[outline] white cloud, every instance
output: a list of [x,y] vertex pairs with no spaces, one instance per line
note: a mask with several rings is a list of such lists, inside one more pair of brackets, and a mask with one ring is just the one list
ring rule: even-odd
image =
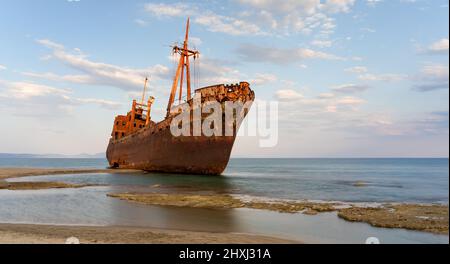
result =
[[41,40],[36,40],[36,42],[48,48],[58,50],[64,50],[64,46],[58,43],[56,43],[50,40],[46,39],[39,39]]
[[249,81],[252,85],[261,85],[269,83],[274,82],[277,80],[277,76],[273,74],[263,73],[265,74],[259,73],[257,74],[256,74],[255,78]]
[[2,96],[11,98],[20,99],[29,99],[29,98],[45,96],[50,95],[58,95],[64,98],[69,98],[67,97],[72,91],[65,89],[61,89],[29,82],[9,82],[0,80],[0,85],[7,88],[6,92]]
[[196,62],[191,62],[191,67],[192,80],[194,80],[198,77],[199,84],[198,86],[224,83],[237,83],[243,79],[243,74],[233,67],[233,63],[229,61],[218,59],[213,59],[202,55],[201,59]]
[[85,84],[103,85],[116,87],[125,90],[134,90],[141,89],[143,81],[147,76],[154,80],[155,79],[166,78],[170,70],[166,66],[156,65],[152,67],[141,69],[136,69],[127,67],[123,67],[105,63],[89,60],[80,50],[73,52],[66,50],[64,46],[49,40],[38,40],[37,42],[53,50],[51,58],[57,59],[73,69],[74,69],[82,73],[81,74],[75,75],[63,75],[61,76],[54,73],[33,73],[27,72],[23,75],[36,78],[42,78],[57,81],[64,81]]
[[328,40],[313,40],[311,43],[311,45],[318,46],[316,47],[322,48],[331,47],[333,43],[332,41]]
[[200,10],[196,5],[189,5],[182,3],[167,4],[163,3],[155,4],[151,3],[145,5],[145,10],[149,13],[159,18],[166,17],[183,17],[190,16],[194,19],[190,21],[205,26],[209,31],[226,33],[232,35],[241,35],[250,34],[259,35],[266,34],[254,23],[236,18],[217,14],[209,10]]
[[107,109],[118,109],[121,105],[121,103],[116,102],[108,100],[91,98],[77,98],[76,97],[75,102],[78,102],[82,104],[95,104]]
[[449,78],[449,69],[448,65],[434,64],[430,64],[432,65],[427,65],[423,67],[421,71],[423,75],[423,77],[427,79],[440,80],[448,80]]
[[406,79],[407,77],[406,75],[396,74],[374,74],[366,73],[368,74],[363,74],[358,77],[358,79],[366,81],[398,81]]
[[161,3],[157,4],[153,3],[147,3],[144,8],[147,12],[151,13],[156,16],[160,17],[169,16],[180,16],[178,17],[190,16],[194,12],[192,7],[190,7],[186,4],[182,3],[168,4]]
[[[198,4],[174,3],[170,4],[162,3],[152,3],[145,5],[145,10],[152,15],[160,18],[165,17],[184,17],[189,16],[193,18],[193,22],[205,26],[209,31],[226,33],[233,35],[241,35],[248,34],[257,35],[303,33],[308,34],[312,32],[316,32],[323,35],[328,35],[332,33],[336,27],[335,20],[329,16],[338,13],[349,12],[354,4],[356,0],[329,0],[325,1],[315,0],[306,0],[302,1],[294,0],[277,1],[273,0],[236,0],[243,10],[240,14],[227,15],[222,11],[220,15]],[[246,7],[250,7],[250,9],[243,9]]]
[[432,53],[445,54],[447,54],[449,51],[449,40],[448,38],[444,38],[438,41],[437,41],[429,46],[428,51]]
[[316,0],[306,0],[302,1],[292,0],[279,1],[275,0],[238,0],[240,3],[248,5],[254,8],[265,10],[270,10],[276,13],[288,13],[293,10],[299,10],[305,14],[315,14],[318,10],[320,5],[320,1]]
[[346,105],[360,105],[366,103],[366,101],[362,99],[350,96],[346,96],[346,97],[341,98],[337,100],[338,105],[339,104]]
[[285,134],[291,131],[295,134],[303,133],[307,130],[315,134],[324,131],[336,130],[353,131],[348,127],[356,126],[364,122],[368,122],[365,119],[367,115],[361,112],[360,107],[367,102],[363,99],[352,96],[339,96],[332,93],[322,93],[315,97],[307,96],[294,89],[281,89],[275,92],[275,97],[279,102],[279,110],[280,126]]
[[318,98],[323,99],[328,99],[333,98],[336,96],[332,93],[322,93],[318,95]]
[[280,64],[285,64],[292,63],[300,61],[307,59],[314,59],[337,60],[343,60],[344,58],[331,54],[310,49],[302,48],[286,49],[271,47],[260,46],[252,44],[243,44],[238,47],[237,52],[244,60],[256,62],[270,62]]
[[413,78],[416,84],[413,87],[414,90],[422,92],[435,91],[433,90],[449,89],[449,70],[448,65],[434,64],[424,66],[419,74]]
[[237,0],[241,3],[255,9],[253,19],[257,18],[258,12],[267,12],[276,23],[271,23],[272,27],[276,28],[276,31],[286,34],[301,32],[307,34],[314,32],[325,36],[331,34],[336,27],[334,19],[329,16],[331,14],[346,12],[350,11],[355,2],[354,0],[329,0],[325,1],[315,0],[307,0],[303,1],[291,0],[282,1],[270,0]]
[[198,24],[205,26],[212,32],[219,32],[226,33],[232,35],[244,35],[248,34],[257,35],[263,35],[268,33],[263,32],[259,26],[250,22],[230,17],[223,16],[212,13],[207,13],[203,15],[199,15],[193,20]]
[[[234,67],[236,63],[233,61],[229,61],[225,59],[218,59],[210,58],[202,54],[200,60],[194,61],[191,60],[191,84],[194,89],[208,85],[221,84],[229,84],[238,83],[242,81],[246,81],[250,83],[250,85],[262,85],[274,82],[278,79],[276,75],[269,73],[257,73],[253,75],[244,74]],[[179,55],[168,56],[172,62],[177,62],[179,59]]]
[[354,67],[353,67],[345,69],[345,72],[360,74],[368,72],[368,71],[367,67],[361,66],[356,66]]
[[407,75],[399,74],[394,74],[390,73],[384,74],[376,74],[370,73],[367,67],[361,66],[357,66],[349,68],[348,68],[343,71],[347,72],[359,75],[358,76],[358,79],[365,81],[399,81],[407,79],[408,77]]
[[144,20],[140,19],[135,19],[134,22],[140,26],[144,27],[148,25],[148,22]]
[[365,91],[369,89],[369,86],[365,85],[355,84],[342,84],[344,85],[340,85],[333,87],[332,86],[332,91],[336,93],[350,94],[351,93],[357,93]]
[[352,6],[354,5],[355,1],[356,0],[329,0],[325,2],[324,7],[327,11],[334,13],[338,13],[345,12],[343,13],[349,12]]
[[[383,1],[384,0],[366,0],[366,2],[368,5],[373,7],[377,4]],[[405,0],[400,0],[403,1]],[[412,0],[407,0],[410,1]]]
[[60,109],[66,109],[73,106],[89,104],[95,104],[107,109],[116,109],[122,104],[104,99],[86,98],[73,97],[73,91],[69,89],[64,89],[46,85],[39,84],[28,81],[10,82],[11,81],[0,80],[0,90],[3,90],[0,95],[0,99],[3,104],[10,104],[14,105],[14,108],[19,110],[19,114],[22,110],[25,112],[30,112],[27,114],[32,115],[34,111],[41,111],[40,113],[47,115],[58,115],[61,113],[55,113]]
[[278,100],[283,101],[291,101],[300,99],[304,97],[302,94],[294,90],[288,89],[282,89],[284,90],[280,90],[276,91],[276,96]]
[[360,29],[362,30],[361,31],[367,32],[370,33],[375,33],[376,31],[377,30],[370,28],[364,27]]
[[[344,155],[370,155],[374,156],[381,155],[387,155],[384,148],[381,152],[373,153],[373,149],[377,149],[377,145],[393,142],[393,136],[396,142],[403,140],[408,136],[414,136],[420,134],[430,136],[430,132],[436,135],[448,135],[448,111],[440,114],[436,118],[425,115],[423,124],[418,122],[423,116],[419,114],[411,118],[398,116],[396,112],[381,111],[363,107],[368,102],[364,99],[352,96],[341,96],[328,93],[314,97],[309,96],[305,93],[301,99],[285,101],[279,101],[279,110],[280,148],[291,150],[291,156],[298,152],[298,145],[306,146],[312,150],[302,149],[301,153],[305,153],[309,156],[314,156],[311,151],[317,151],[317,148],[323,148],[318,155],[334,155],[337,146],[342,145]],[[410,144],[418,139],[414,138],[413,141],[408,140],[392,148]],[[361,149],[367,149],[366,154],[353,152]]]
[[328,53],[320,52],[314,50],[308,49],[300,48],[295,50],[294,56],[297,56],[298,58],[305,59],[318,59],[337,60],[342,60],[343,58]]
[[200,46],[202,44],[202,40],[201,39],[197,37],[191,37],[193,36],[189,37],[189,41],[192,45],[196,46]]
[[85,84],[89,84],[94,82],[94,80],[88,75],[58,75],[50,72],[44,73],[24,72],[23,71],[22,75],[33,78],[50,80],[60,82],[60,81],[76,83]]
[[0,71],[8,69],[7,68],[7,67],[3,65],[0,64]]
[[307,14],[311,15],[316,13],[320,11],[333,12],[331,13],[344,12],[348,12],[355,2],[355,0],[328,0],[324,1],[316,0],[305,0],[301,1],[295,0],[287,0],[283,1],[273,0],[238,0],[238,2],[251,6],[258,9],[266,10],[270,10],[276,13],[282,13],[286,14],[295,10],[302,14]]

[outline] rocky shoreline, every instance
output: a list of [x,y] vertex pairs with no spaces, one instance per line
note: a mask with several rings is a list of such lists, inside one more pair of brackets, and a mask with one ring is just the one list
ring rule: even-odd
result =
[[275,211],[283,213],[300,213],[313,215],[324,212],[337,212],[338,217],[348,221],[357,222],[364,222],[376,227],[395,228],[401,228],[420,231],[430,232],[438,234],[448,234],[449,220],[449,205],[419,204],[382,204],[376,207],[370,207],[359,205],[352,205],[336,202],[284,201],[279,200],[269,201],[253,200],[245,201],[230,195],[216,194],[206,195],[184,194],[148,193],[117,193],[115,194],[108,194],[109,197],[117,198],[122,200],[150,205],[202,208],[223,209],[246,208]]
[[338,211],[338,216],[348,221],[361,222],[365,222],[375,227],[394,228],[403,228],[413,230],[422,231],[440,234],[448,234],[449,230],[449,210],[448,206],[440,205],[403,204],[402,204],[384,204],[383,206],[374,208],[362,207],[354,207],[342,209]]

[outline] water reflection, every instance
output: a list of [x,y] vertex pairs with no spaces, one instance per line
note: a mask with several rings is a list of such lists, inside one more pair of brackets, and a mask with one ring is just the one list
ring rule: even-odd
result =
[[112,214],[111,219],[113,225],[126,225],[172,229],[199,231],[224,232],[235,232],[240,229],[236,220],[236,211],[232,210],[226,210],[194,208],[186,208],[153,206],[138,204],[131,204],[128,202],[115,200],[111,205]]

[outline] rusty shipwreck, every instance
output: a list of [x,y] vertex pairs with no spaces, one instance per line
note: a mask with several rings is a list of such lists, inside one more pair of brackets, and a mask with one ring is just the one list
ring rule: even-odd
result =
[[[195,136],[174,136],[170,129],[171,122],[179,113],[173,111],[177,89],[179,89],[178,105],[187,104],[192,107],[194,98],[191,91],[190,60],[191,56],[195,61],[199,56],[199,52],[188,48],[189,27],[189,20],[188,18],[185,37],[182,47],[174,46],[173,51],[179,58],[168,103],[166,116],[161,122],[154,122],[151,118],[151,108],[155,98],[151,96],[145,103],[145,95],[147,80],[145,78],[144,92],[140,102],[133,100],[131,111],[124,115],[116,116],[106,155],[109,163],[112,168],[138,169],[148,171],[196,174],[221,174],[228,164],[240,123],[227,124],[223,123],[221,127],[232,126],[233,130],[232,135],[208,136],[203,134]],[[249,103],[253,102],[255,95],[248,82],[241,82],[237,84],[218,84],[194,90],[194,95],[201,98],[201,104],[214,100],[222,104],[229,102],[236,102]],[[182,98],[184,79],[186,83],[186,96]],[[244,119],[247,111],[243,115]],[[205,118],[202,113],[201,118]]]

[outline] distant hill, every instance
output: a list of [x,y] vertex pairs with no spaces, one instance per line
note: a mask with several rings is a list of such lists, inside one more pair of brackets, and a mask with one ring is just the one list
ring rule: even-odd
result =
[[106,157],[105,153],[87,154],[84,153],[75,155],[52,154],[25,154],[5,153],[0,153],[0,158],[94,158],[104,158]]

